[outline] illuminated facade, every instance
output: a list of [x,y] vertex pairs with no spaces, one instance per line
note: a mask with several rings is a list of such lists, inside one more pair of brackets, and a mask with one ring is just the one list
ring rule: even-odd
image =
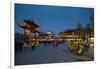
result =
[[64,32],[62,32],[59,34],[59,38],[64,39],[79,39],[80,38],[79,35],[71,32],[72,33],[66,32],[68,33]]
[[26,41],[30,41],[32,37],[32,33],[34,33],[35,41],[37,43],[39,43],[40,34],[39,36],[40,32],[40,28],[39,27],[33,20],[29,19],[25,19],[23,24],[20,24],[19,26],[24,29],[24,33],[25,37],[26,38],[27,35],[29,37],[26,39],[24,40]]

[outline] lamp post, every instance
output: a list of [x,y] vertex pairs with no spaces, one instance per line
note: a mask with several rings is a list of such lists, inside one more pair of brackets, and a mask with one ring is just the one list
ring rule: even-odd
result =
[[73,35],[73,41],[74,39],[74,32],[72,33]]

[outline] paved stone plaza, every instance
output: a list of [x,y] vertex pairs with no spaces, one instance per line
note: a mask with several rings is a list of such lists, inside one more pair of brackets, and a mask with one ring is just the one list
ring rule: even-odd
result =
[[67,46],[68,46],[67,43],[62,43],[60,44],[56,47],[55,48],[52,46],[44,46],[43,44],[37,45],[36,46],[34,50],[33,51],[31,47],[27,47],[26,50],[25,48],[23,52],[15,53],[15,65],[19,65],[34,64],[38,64],[51,63],[55,63],[70,62],[74,62],[79,61],[77,62],[82,61],[86,61],[91,60],[93,59],[88,58],[85,56],[77,56],[72,54],[69,50]]

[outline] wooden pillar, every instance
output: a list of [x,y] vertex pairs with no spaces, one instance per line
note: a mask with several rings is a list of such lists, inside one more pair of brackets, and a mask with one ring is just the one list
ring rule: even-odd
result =
[[39,32],[35,32],[34,35],[35,33],[35,40],[36,44],[39,44],[39,39],[40,37]]

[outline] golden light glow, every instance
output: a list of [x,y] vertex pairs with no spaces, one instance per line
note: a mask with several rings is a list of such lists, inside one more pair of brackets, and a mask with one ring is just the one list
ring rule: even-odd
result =
[[25,29],[25,31],[28,35],[32,34],[32,31],[28,29]]

